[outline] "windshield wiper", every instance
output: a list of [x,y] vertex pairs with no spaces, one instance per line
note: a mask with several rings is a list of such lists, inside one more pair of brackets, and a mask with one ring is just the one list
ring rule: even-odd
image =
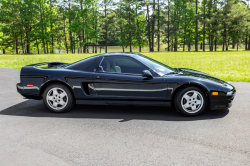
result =
[[170,72],[166,74],[163,75],[169,75],[174,74],[178,74],[178,72]]
[[178,68],[174,68],[176,72],[180,73],[181,71],[182,70]]

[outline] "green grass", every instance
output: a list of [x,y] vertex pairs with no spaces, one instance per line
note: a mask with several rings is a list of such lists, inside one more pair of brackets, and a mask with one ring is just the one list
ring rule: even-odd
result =
[[[159,61],[172,67],[181,68],[189,68],[201,71],[212,75],[220,78],[227,81],[237,81],[250,82],[250,52],[246,51],[231,51],[227,52],[177,52],[143,53],[143,54]],[[26,65],[43,62],[52,62],[54,61],[71,63],[84,58],[95,55],[96,54],[50,54],[48,55],[40,54],[38,55],[0,55],[0,68],[12,68],[19,69]]]

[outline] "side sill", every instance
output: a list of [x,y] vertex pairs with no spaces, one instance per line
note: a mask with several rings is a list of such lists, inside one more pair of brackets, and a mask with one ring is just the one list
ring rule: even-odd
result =
[[76,100],[76,104],[83,105],[109,105],[104,102],[105,101],[99,100]]
[[117,105],[134,106],[158,106],[171,107],[171,102],[169,101],[135,101],[137,100],[133,101],[129,100],[130,101],[122,100],[76,100],[76,104],[91,105]]

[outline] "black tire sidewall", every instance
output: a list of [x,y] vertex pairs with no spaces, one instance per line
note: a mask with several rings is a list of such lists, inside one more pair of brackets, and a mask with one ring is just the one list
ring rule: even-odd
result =
[[[207,99],[205,94],[201,89],[194,87],[186,87],[188,88],[181,89],[176,96],[175,99],[174,104],[175,102],[175,107],[179,113],[180,113],[186,116],[195,116],[200,114],[206,110],[207,104]],[[193,90],[194,90],[199,92],[202,96],[204,101],[203,104],[202,108],[197,112],[195,113],[189,113],[184,110],[181,105],[181,100],[183,96],[186,92],[190,91]]]
[[[45,90],[43,94],[43,100],[44,104],[50,111],[58,113],[61,113],[69,111],[74,105],[74,100],[73,96],[71,92],[65,85],[59,84],[52,84],[48,86]],[[47,102],[46,98],[48,91],[52,89],[53,88],[60,88],[64,90],[67,94],[68,98],[68,102],[66,106],[62,109],[60,110],[56,110],[50,107]]]

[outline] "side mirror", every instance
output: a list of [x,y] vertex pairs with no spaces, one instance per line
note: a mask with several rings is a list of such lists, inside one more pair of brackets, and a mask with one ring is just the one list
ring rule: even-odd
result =
[[101,66],[97,67],[96,67],[94,71],[97,72],[104,72],[103,67]]
[[143,70],[142,73],[142,77],[147,77],[149,79],[153,79],[153,77],[152,73],[148,70]]

